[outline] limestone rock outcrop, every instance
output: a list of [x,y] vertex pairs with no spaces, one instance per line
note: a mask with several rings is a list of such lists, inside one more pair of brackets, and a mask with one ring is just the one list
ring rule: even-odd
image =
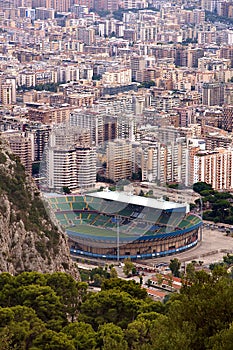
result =
[[52,223],[41,197],[40,193],[35,185],[33,179],[25,174],[24,169],[18,158],[13,155],[10,149],[4,141],[0,139],[0,272],[6,271],[12,274],[16,274],[25,271],[51,272],[60,271],[70,273],[73,277],[78,278],[78,272],[70,256],[68,244],[66,235]]

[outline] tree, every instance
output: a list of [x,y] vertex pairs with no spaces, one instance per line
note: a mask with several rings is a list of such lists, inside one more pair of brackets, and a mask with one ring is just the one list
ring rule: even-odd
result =
[[150,279],[148,279],[147,282],[148,287],[150,287],[152,284],[152,280]]
[[181,262],[176,258],[175,258],[171,260],[170,261],[169,267],[172,273],[175,277],[179,277],[180,275],[180,270]]
[[124,335],[123,330],[119,327],[111,323],[110,323],[99,327],[97,335],[97,339],[99,347],[104,350],[126,350],[128,349],[128,345],[125,339],[124,340]]
[[49,330],[47,330],[37,337],[33,343],[34,347],[31,349],[40,350],[76,350],[72,340],[71,341],[65,333],[57,333],[53,331]]
[[[14,307],[0,309],[0,316],[1,332],[5,343],[11,345],[10,349],[28,349],[36,337],[45,331],[46,327],[44,323],[38,318],[34,310],[30,308],[23,306],[18,305]],[[2,337],[1,342],[2,344]]]
[[24,286],[17,288],[17,296],[18,304],[24,305],[33,308],[40,319],[45,322],[49,322],[50,320],[54,319],[58,320],[59,319],[65,322],[66,318],[63,311],[63,306],[59,297],[50,286],[41,286],[31,284],[33,285]]
[[188,281],[193,282],[195,279],[195,268],[194,263],[189,263],[188,265],[187,263],[186,272],[186,277]]
[[126,276],[128,276],[132,270],[134,266],[134,265],[129,258],[125,259],[124,258],[124,262],[123,271]]
[[111,267],[110,272],[110,277],[113,278],[117,278],[118,276],[116,269],[113,267]]
[[88,285],[84,282],[78,282],[74,280],[72,276],[61,272],[57,272],[55,273],[46,275],[47,277],[47,283],[61,299],[63,306],[63,311],[70,317],[72,322],[75,320],[78,314],[81,303],[85,298],[87,294],[87,289]]
[[206,183],[207,182],[198,182],[193,185],[193,190],[198,193],[200,194],[200,192],[205,190],[209,191],[213,190],[213,189],[211,185]]
[[231,254],[227,253],[227,255],[223,257],[223,262],[229,266],[233,264],[233,254]]
[[140,274],[140,285],[144,284],[143,283],[143,278]]
[[95,348],[96,344],[96,334],[91,325],[88,324],[83,322],[73,322],[75,323],[71,323],[62,330],[68,337],[70,339],[72,339],[75,347],[75,349],[82,350],[91,350]]
[[159,273],[157,275],[156,273],[157,283],[160,287],[161,286],[163,282],[163,275]]
[[113,290],[104,290],[98,293],[88,295],[87,299],[82,303],[81,308],[81,312],[79,316],[79,320],[91,324],[95,331],[97,330],[99,325],[106,323],[113,323],[121,327],[126,327],[128,323],[133,321],[136,317],[139,311],[140,305],[144,302],[133,298],[128,293],[119,291],[115,289]]
[[146,299],[147,295],[146,290],[141,288],[140,284],[135,282],[134,280],[127,281],[119,278],[113,278],[115,279],[104,280],[101,286],[102,290],[115,290],[119,291],[126,292],[134,298],[139,299]]
[[168,279],[167,278],[168,285],[171,289],[173,286],[173,277],[171,273],[167,275]]
[[214,350],[224,349],[225,350],[230,350],[232,349],[233,339],[233,325],[231,324],[229,329],[224,329],[211,337],[210,336],[209,343],[209,347],[207,348]]
[[65,195],[66,194],[70,194],[71,192],[72,191],[68,188],[70,187],[64,186],[62,189]]

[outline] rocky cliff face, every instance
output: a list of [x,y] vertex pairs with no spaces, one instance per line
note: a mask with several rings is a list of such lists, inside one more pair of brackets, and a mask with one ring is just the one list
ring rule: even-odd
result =
[[78,273],[69,255],[69,250],[66,236],[52,223],[46,211],[39,192],[32,179],[26,176],[23,167],[17,158],[12,153],[10,149],[5,142],[0,139],[0,272],[6,271],[12,274],[19,273],[23,271],[53,272],[60,271],[71,273],[74,277],[78,278]]

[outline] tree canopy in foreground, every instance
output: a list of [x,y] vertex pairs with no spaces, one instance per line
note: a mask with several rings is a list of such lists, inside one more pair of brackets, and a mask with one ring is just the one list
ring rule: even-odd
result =
[[0,274],[0,349],[9,350],[13,349],[28,350],[101,350],[175,350],[232,349],[233,337],[233,280],[223,267],[217,266],[210,275],[202,271],[192,273],[192,286],[184,280],[184,285],[181,290],[180,294],[173,294],[165,304],[153,301],[141,290],[140,285],[132,281],[123,281],[116,278],[103,281],[102,290],[96,294],[88,292],[86,283],[76,281],[71,277],[63,273],[43,274],[32,272],[26,272],[14,277],[6,273]]

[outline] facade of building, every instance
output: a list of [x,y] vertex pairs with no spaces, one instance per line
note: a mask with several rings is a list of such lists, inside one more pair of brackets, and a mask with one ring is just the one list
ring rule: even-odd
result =
[[126,140],[122,140],[118,139],[118,140],[108,142],[107,147],[107,153],[106,151],[107,160],[106,177],[114,181],[115,182],[119,181],[123,179],[131,178],[132,174],[132,147],[131,142]]
[[233,151],[230,149],[226,149],[220,148],[213,151],[206,151],[198,152],[194,157],[194,182],[204,181],[212,186],[216,190],[231,190],[233,187]]
[[26,173],[30,175],[32,174],[32,170],[33,148],[33,140],[30,134],[26,132],[16,131],[11,131],[7,132],[2,134],[2,135],[8,142],[12,151],[15,155],[19,157],[21,162],[25,168]]
[[76,147],[76,151],[77,173],[77,177],[78,185],[81,189],[86,188],[91,188],[95,186],[96,180],[97,169],[96,165],[97,159],[96,152],[96,148],[94,147],[84,147],[78,146],[80,147]]

